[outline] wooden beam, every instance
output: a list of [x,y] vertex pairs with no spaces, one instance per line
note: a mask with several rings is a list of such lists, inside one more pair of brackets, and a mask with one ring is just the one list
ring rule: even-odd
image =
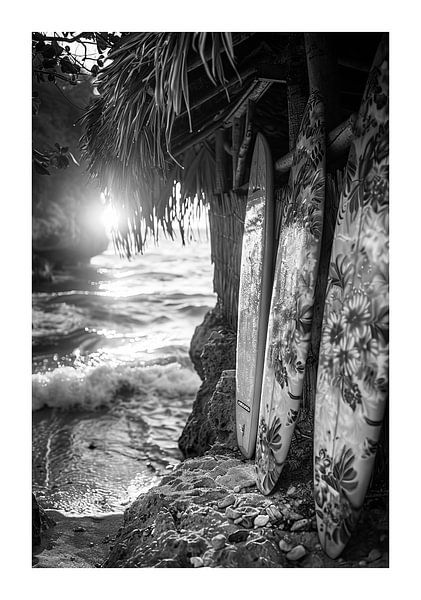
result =
[[240,99],[236,102],[232,108],[228,107],[224,115],[206,127],[198,131],[183,143],[171,149],[173,156],[179,155],[192,146],[203,141],[211,135],[222,125],[226,127],[230,125],[231,120],[234,116],[241,117],[247,109],[247,100],[250,99],[256,102],[270,88],[272,82],[256,80],[250,86]]
[[[237,76],[227,83],[214,88],[207,94],[201,98],[194,104],[190,106],[190,113],[200,107],[207,102],[222,93],[224,93],[236,84],[241,87],[242,84],[239,80]],[[243,73],[241,75],[242,80],[245,80],[251,76],[256,73],[256,68],[252,67]],[[177,115],[176,120],[188,114],[187,109]]]
[[[334,129],[328,134],[327,147],[328,158],[334,159],[339,157],[350,147],[353,137],[354,126],[357,116],[354,112],[349,118]],[[293,151],[290,151],[289,153],[278,159],[275,163],[275,170],[279,173],[286,173],[291,169],[293,158]]]

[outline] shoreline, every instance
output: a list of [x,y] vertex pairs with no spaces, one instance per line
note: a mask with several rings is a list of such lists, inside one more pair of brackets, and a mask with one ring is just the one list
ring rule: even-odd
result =
[[[138,497],[123,514],[104,517],[69,517],[51,510],[57,523],[43,534],[43,549],[35,553],[36,567],[169,568],[221,567],[226,568],[387,568],[389,564],[388,533],[388,491],[382,480],[375,480],[366,498],[357,529],[342,556],[334,560],[324,554],[318,539],[313,498],[312,443],[311,419],[304,413],[300,421],[300,435],[294,438],[282,479],[273,495],[265,496],[256,489],[254,460],[247,460],[238,452],[235,429],[235,352],[236,336],[224,322],[217,307],[206,314],[203,322],[196,329],[191,342],[190,356],[202,383],[178,443],[185,458],[162,478],[159,483]],[[74,531],[79,525],[84,531]]]

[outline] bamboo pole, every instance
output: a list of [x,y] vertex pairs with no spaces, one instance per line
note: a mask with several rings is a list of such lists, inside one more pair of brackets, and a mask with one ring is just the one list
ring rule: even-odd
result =
[[238,153],[238,159],[234,182],[234,189],[238,188],[241,185],[245,170],[247,156],[251,143],[253,135],[253,122],[255,103],[251,101],[248,102],[244,137]]
[[[327,143],[327,154],[329,160],[335,160],[343,154],[349,149],[353,136],[354,126],[357,116],[354,112],[348,119],[339,125],[328,134]],[[275,170],[280,173],[286,173],[291,169],[293,158],[293,153],[292,151],[275,161]]]

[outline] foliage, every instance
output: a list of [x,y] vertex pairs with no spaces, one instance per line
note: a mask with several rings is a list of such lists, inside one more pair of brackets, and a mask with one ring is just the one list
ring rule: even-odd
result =
[[[115,34],[106,32],[83,32],[79,33],[65,32],[51,35],[35,31],[32,35],[32,68],[34,85],[45,83],[57,85],[64,83],[68,85],[75,86],[82,81],[90,79],[98,74],[99,68],[103,66],[108,51],[118,43],[120,37]],[[56,142],[53,148],[33,148],[33,166],[38,174],[50,175],[50,168],[62,169],[67,168],[71,161],[78,163],[69,149]],[[35,118],[38,114],[42,99],[39,91],[34,90],[32,97],[32,113]]]

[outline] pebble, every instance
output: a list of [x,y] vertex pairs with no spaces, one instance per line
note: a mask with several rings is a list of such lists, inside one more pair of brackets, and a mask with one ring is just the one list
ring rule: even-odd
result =
[[254,526],[257,527],[264,527],[269,521],[269,516],[267,515],[258,515],[254,520]]
[[225,515],[228,519],[232,519],[235,520],[241,517],[242,516],[240,512],[239,511],[234,509],[229,506],[228,506],[225,511]]
[[212,547],[216,550],[222,549],[225,545],[226,541],[226,537],[222,534],[217,534],[212,538],[211,543]]
[[298,513],[292,511],[288,513],[287,518],[288,518],[295,521],[303,520],[304,518],[304,516]]
[[97,445],[93,442],[92,442],[88,445],[88,449],[91,449],[92,450],[97,448]]
[[286,558],[291,561],[295,561],[299,560],[305,556],[307,552],[304,546],[302,545],[296,545],[291,551],[286,554]]
[[364,560],[360,560],[362,561],[359,561],[358,565],[361,567],[363,567],[367,566],[367,562]]
[[102,567],[101,563],[95,563],[95,568],[101,568]]
[[286,492],[287,496],[294,496],[295,492],[296,494],[297,488],[294,486],[290,486]]
[[241,489],[241,486],[238,486],[238,485],[233,488],[234,493],[240,493]]
[[315,546],[315,550],[321,550],[321,548],[322,548],[320,543],[317,543]]
[[94,546],[94,542],[89,542],[89,547],[93,547]]
[[291,532],[296,531],[302,530],[308,526],[308,520],[306,519],[302,519],[294,522],[294,523],[291,527]]
[[195,556],[190,558],[190,562],[193,566],[195,568],[199,568],[204,566],[203,558]]
[[250,533],[249,530],[245,529],[240,529],[228,535],[228,541],[231,543],[238,543],[246,541]]
[[280,550],[284,552],[290,552],[292,549],[292,543],[284,539],[282,539],[281,541],[280,539],[279,546]]
[[381,558],[382,557],[382,553],[377,549],[372,549],[368,555],[367,560],[369,562],[373,562]]
[[85,532],[86,530],[87,529],[82,526],[78,526],[73,529],[74,532]]
[[235,496],[231,494],[225,497],[217,503],[218,508],[226,508],[230,506],[235,503]]
[[241,516],[235,519],[234,520],[234,524],[238,525],[242,523],[243,519],[243,517]]
[[379,540],[381,543],[385,541],[387,539],[387,535],[383,533],[380,537]]

